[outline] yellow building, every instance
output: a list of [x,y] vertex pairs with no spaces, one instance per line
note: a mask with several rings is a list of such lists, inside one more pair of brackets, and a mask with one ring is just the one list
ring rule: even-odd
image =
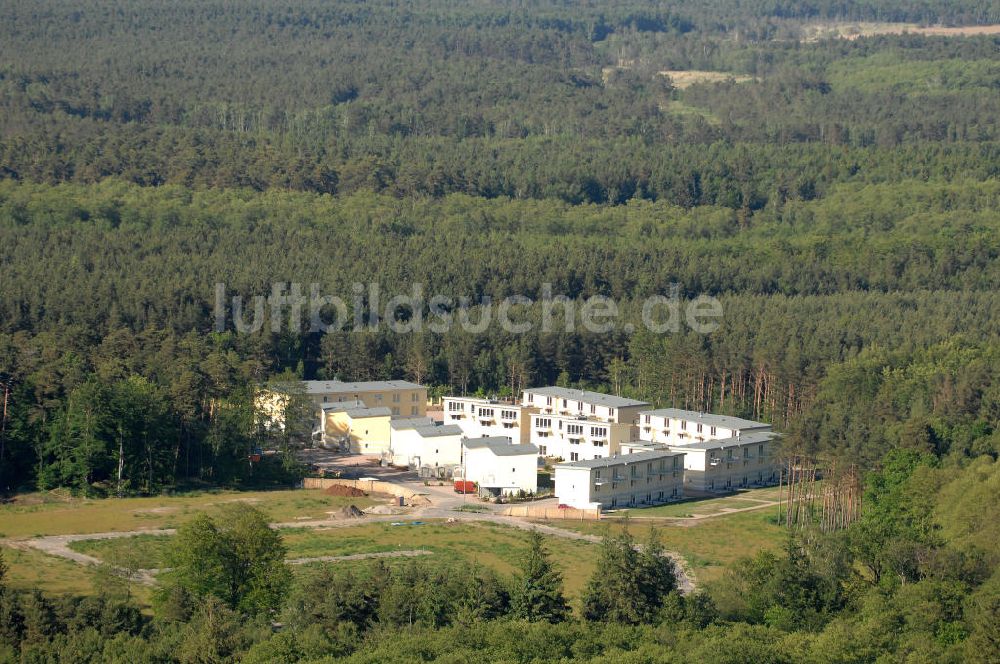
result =
[[[342,404],[355,404],[359,407],[372,409],[385,408],[391,417],[425,417],[427,410],[427,388],[409,381],[391,380],[386,381],[351,382],[331,381],[305,381],[287,384],[273,384],[261,389],[256,396],[258,419],[265,427],[284,429],[289,413],[289,407],[292,403],[299,404],[294,411],[309,410],[309,403],[313,408],[313,414],[305,413],[306,418],[312,417],[314,437],[324,432],[326,423],[323,409],[327,406]],[[298,421],[303,418],[297,416],[295,429],[308,429],[310,424]],[[318,420],[319,428],[314,425]]]
[[391,434],[390,424],[391,412],[387,407],[367,408],[361,401],[352,401],[339,404],[328,404],[322,408],[322,428],[324,442],[344,441],[348,442],[350,451],[354,453],[380,455],[390,450]]
[[368,408],[387,408],[393,417],[426,417],[427,405],[427,387],[404,380],[382,381],[351,382],[331,381],[304,381],[305,393],[316,405],[318,409],[330,404],[360,401]]

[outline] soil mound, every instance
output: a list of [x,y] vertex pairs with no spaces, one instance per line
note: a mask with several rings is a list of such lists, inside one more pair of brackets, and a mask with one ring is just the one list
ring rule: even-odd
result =
[[325,495],[344,497],[364,497],[366,494],[361,490],[355,487],[339,485],[333,485],[324,490]]
[[338,518],[351,519],[364,518],[364,513],[359,508],[354,505],[350,505],[337,511],[334,515]]

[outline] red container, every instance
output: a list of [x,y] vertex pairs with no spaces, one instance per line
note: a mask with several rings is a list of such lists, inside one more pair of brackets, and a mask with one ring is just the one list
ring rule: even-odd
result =
[[454,485],[454,492],[462,494],[470,494],[475,493],[475,483],[467,480],[455,480]]

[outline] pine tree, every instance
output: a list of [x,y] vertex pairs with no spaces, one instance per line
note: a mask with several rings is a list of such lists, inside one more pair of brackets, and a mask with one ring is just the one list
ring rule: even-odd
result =
[[562,576],[552,565],[547,552],[543,546],[543,538],[536,530],[530,534],[530,548],[523,565],[523,573],[517,578],[512,597],[512,612],[514,617],[532,621],[545,621],[555,624],[565,619],[569,613],[569,606],[562,592]]

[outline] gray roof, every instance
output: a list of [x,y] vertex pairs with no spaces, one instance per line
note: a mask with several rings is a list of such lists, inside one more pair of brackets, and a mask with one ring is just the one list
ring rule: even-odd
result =
[[350,400],[350,401],[322,404],[321,410],[325,412],[337,412],[346,411],[359,408],[366,408],[366,405],[361,400]]
[[655,450],[653,451],[647,451],[630,454],[622,454],[609,457],[571,462],[560,463],[555,466],[557,468],[600,468],[618,465],[652,461],[667,458],[671,458],[683,454],[683,451],[665,450]]
[[507,438],[499,437],[486,437],[484,438],[475,438],[467,439],[464,444],[465,448],[470,450],[475,449],[488,449],[496,456],[538,455],[539,450],[534,444],[513,444]]
[[419,428],[434,425],[435,421],[429,417],[403,417],[399,418],[393,418],[390,422],[390,428],[397,430],[415,429]]
[[740,436],[722,439],[708,440],[682,445],[671,445],[669,449],[676,450],[682,450],[686,449],[695,450],[705,450],[724,449],[730,447],[737,447],[745,445],[762,443],[770,441],[780,436],[780,434],[770,431],[757,431],[741,434]]
[[327,394],[336,394],[366,392],[370,392],[382,390],[386,391],[399,390],[426,389],[422,386],[405,380],[391,380],[387,381],[348,382],[334,381],[303,381],[306,394],[320,395]]
[[391,416],[391,412],[389,408],[383,407],[378,407],[374,408],[354,408],[346,411],[347,415],[353,418],[376,417]]
[[770,424],[748,420],[738,417],[671,408],[663,408],[649,411],[640,411],[640,416],[649,415],[656,417],[663,417],[705,424],[734,430],[770,428]]
[[422,437],[436,437],[445,436],[462,435],[462,429],[456,425],[430,425],[428,426],[415,427],[414,430]]
[[568,399],[615,408],[650,405],[648,402],[595,392],[553,386],[548,387],[532,388],[524,390],[528,393],[554,397],[564,399]]

